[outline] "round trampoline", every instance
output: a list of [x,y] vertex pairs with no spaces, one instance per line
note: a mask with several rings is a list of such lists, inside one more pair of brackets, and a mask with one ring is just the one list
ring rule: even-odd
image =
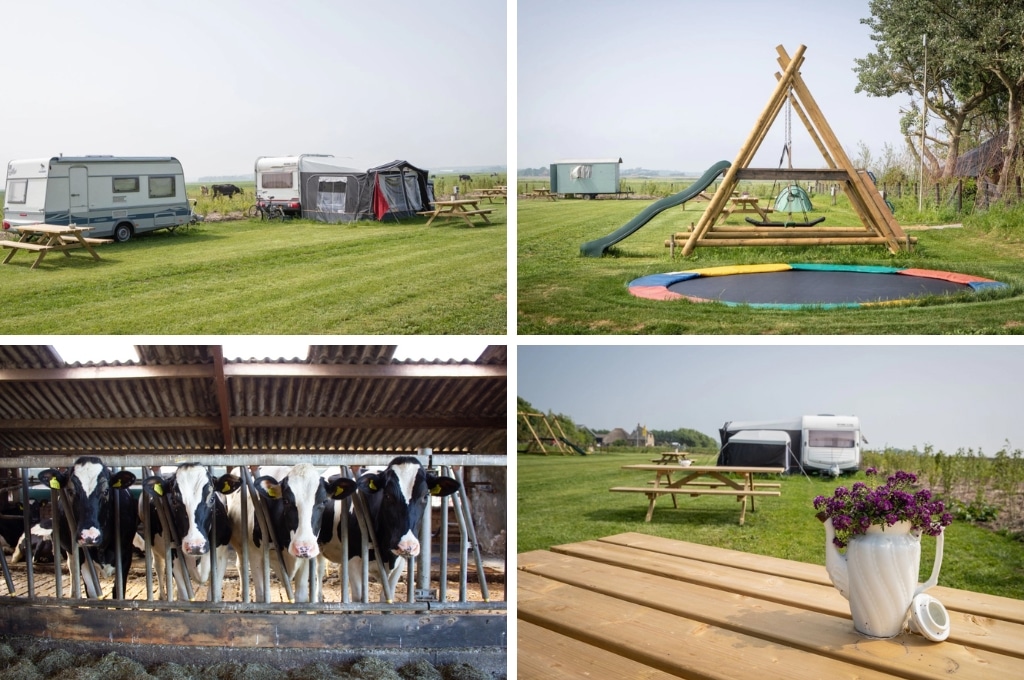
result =
[[726,304],[781,309],[855,307],[892,303],[922,297],[1007,287],[1004,283],[971,275],[924,269],[845,265],[798,264],[769,264],[717,267],[645,276],[629,283],[629,292],[637,297],[660,300],[687,299],[697,302],[717,301]]

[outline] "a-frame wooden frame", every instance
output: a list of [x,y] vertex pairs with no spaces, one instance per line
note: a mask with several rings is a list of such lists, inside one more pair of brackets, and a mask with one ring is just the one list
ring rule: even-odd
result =
[[[693,230],[686,235],[683,255],[688,255],[699,246],[884,245],[893,253],[910,248],[916,239],[907,235],[892,215],[883,198],[866,172],[855,169],[799,73],[807,46],[800,45],[791,59],[781,44],[776,48],[782,73],[776,73],[777,85],[754,127]],[[716,225],[739,180],[772,179],[842,181],[851,204],[862,222],[861,227],[772,227]],[[788,98],[823,156],[828,169],[761,169],[748,167]]]

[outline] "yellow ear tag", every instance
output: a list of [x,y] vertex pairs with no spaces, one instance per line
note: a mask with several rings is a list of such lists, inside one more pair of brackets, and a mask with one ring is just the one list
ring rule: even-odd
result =
[[154,493],[155,493],[160,496],[163,496],[163,488],[161,483],[155,483],[152,487]]
[[440,495],[440,494],[442,490],[440,484],[437,485],[431,489],[431,495],[436,495],[434,496]]
[[269,497],[275,499],[280,497],[281,495],[278,487],[272,486],[267,488],[267,493]]
[[50,488],[57,490],[61,488],[59,480],[55,477],[50,479],[49,484]]
[[221,493],[226,494],[230,493],[231,491],[231,486],[230,482],[225,481],[223,485],[222,484],[222,489]]
[[373,491],[378,491],[377,486],[374,480],[370,480],[368,483],[368,488]]

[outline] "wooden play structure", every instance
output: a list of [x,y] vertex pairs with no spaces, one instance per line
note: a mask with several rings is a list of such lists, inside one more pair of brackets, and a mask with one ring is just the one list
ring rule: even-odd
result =
[[[587,455],[586,451],[569,440],[559,422],[556,418],[549,419],[544,413],[537,413],[519,412],[518,414],[522,419],[531,435],[531,439],[526,441],[525,453],[529,451],[535,443],[544,455],[549,455],[549,446],[552,449],[550,453],[558,453],[562,455]],[[543,424],[545,436],[536,430]],[[540,419],[536,429],[534,426],[534,419]]]
[[[806,46],[800,45],[791,59],[781,44],[776,48],[782,73],[776,73],[777,85],[768,103],[697,223],[691,231],[674,234],[667,245],[682,247],[682,254],[687,255],[700,246],[884,245],[894,254],[902,250],[910,250],[916,239],[907,235],[895,219],[866,171],[855,169],[800,75]],[[723,214],[754,211],[735,202],[734,192],[740,180],[773,180],[793,182],[802,180],[840,182],[862,224],[858,226],[829,226],[813,223],[791,226],[773,226],[763,210],[757,210],[765,225],[721,225]],[[787,101],[797,113],[828,166],[821,169],[781,168],[752,168],[748,166]]]

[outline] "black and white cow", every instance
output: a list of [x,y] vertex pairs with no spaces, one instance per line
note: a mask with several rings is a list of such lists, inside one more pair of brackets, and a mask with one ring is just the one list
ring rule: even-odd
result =
[[54,557],[52,535],[52,519],[46,519],[33,524],[30,530],[29,541],[23,535],[11,558],[11,563],[18,563],[26,558],[28,542],[30,542],[33,563],[54,563]]
[[[216,553],[216,572],[213,576],[215,584],[222,584],[231,532],[231,525],[222,496],[238,491],[242,481],[235,475],[226,474],[215,479],[208,467],[195,463],[180,465],[171,475],[158,475],[147,478],[143,483],[144,490],[150,497],[150,526],[154,559],[159,580],[160,598],[166,598],[167,594],[165,553],[171,536],[162,523],[155,503],[165,502],[171,520],[174,524],[184,560],[177,549],[172,549],[172,571],[179,599],[188,599],[183,563],[194,582],[204,584],[209,581],[211,568],[211,537],[215,513],[217,533],[213,542]],[[144,519],[144,505],[140,497],[139,510],[140,520]]]
[[212,197],[215,198],[219,196],[225,196],[228,198],[232,198],[235,193],[241,194],[244,192],[240,188],[233,184],[216,184],[211,186],[212,192]]
[[459,177],[459,181],[468,181],[466,182],[472,181],[472,179],[470,175],[466,174],[460,174]]
[[[0,537],[5,545],[13,549],[17,546],[24,533],[25,528],[24,511],[24,505],[20,500],[4,498],[0,500]],[[38,502],[34,500],[29,500],[29,520],[31,525],[38,523],[40,515]]]
[[[405,568],[406,559],[418,557],[421,549],[418,536],[421,521],[431,496],[443,497],[459,491],[459,482],[451,477],[436,475],[425,470],[417,457],[401,456],[393,459],[384,470],[362,473],[357,480],[359,493],[364,495],[376,538],[383,552],[382,559],[387,569],[387,578],[393,592]],[[325,559],[337,563],[349,559],[349,578],[353,601],[362,600],[362,579],[361,534],[355,514],[350,511],[348,520],[349,544],[346,551],[341,545],[340,536],[339,510],[337,505],[325,513],[324,526],[333,526],[331,533],[323,532],[321,542]],[[321,563],[321,576],[327,564]]]
[[[120,560],[122,593],[127,582],[132,556],[132,538],[136,531],[136,511],[129,489],[136,479],[134,474],[125,470],[114,474],[98,457],[80,457],[69,470],[46,469],[39,473],[39,479],[52,488],[67,491],[70,508],[62,497],[55,511],[62,551],[69,554],[72,538],[65,516],[70,516],[76,529],[74,541],[78,544],[82,578],[89,597],[97,598],[102,595],[100,584],[94,581],[89,569],[85,567],[86,554],[90,555],[101,576],[115,573],[117,547],[120,546]],[[120,533],[115,532],[115,496],[118,500]]]
[[[280,476],[262,474],[253,481],[268,511],[269,521],[280,544],[287,578],[293,582],[295,602],[309,602],[308,573],[310,562],[320,554],[319,537],[325,508],[355,492],[356,484],[353,480],[337,475],[325,481],[317,469],[307,464],[298,464]],[[243,549],[242,542],[247,540],[251,568],[257,601],[265,601],[263,561],[257,557],[265,542],[258,524],[254,523],[255,508],[249,505],[248,526],[242,527],[241,494],[228,496],[228,510],[232,524],[231,544],[240,559]]]

